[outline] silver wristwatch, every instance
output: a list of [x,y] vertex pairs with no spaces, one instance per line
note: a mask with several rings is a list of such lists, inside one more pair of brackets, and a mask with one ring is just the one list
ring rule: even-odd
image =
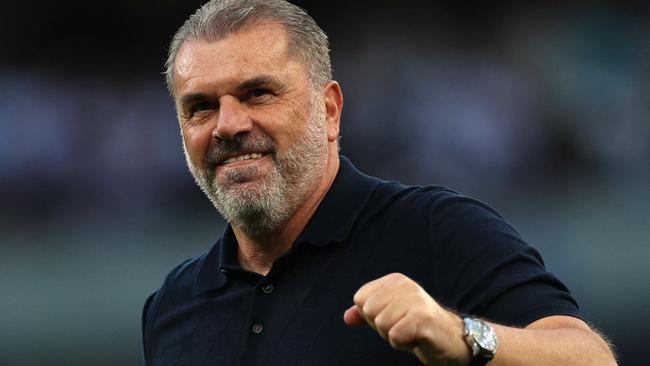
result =
[[497,336],[493,328],[485,322],[481,320],[469,317],[462,318],[465,325],[464,336],[465,334],[465,339],[472,352],[473,358],[469,366],[482,366],[488,363],[494,356],[498,347],[498,341]]

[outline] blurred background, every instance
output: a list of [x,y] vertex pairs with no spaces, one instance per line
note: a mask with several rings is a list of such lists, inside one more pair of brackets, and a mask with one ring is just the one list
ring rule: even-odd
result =
[[[343,152],[364,172],[410,184],[443,184],[484,201],[501,211],[544,256],[548,266],[577,295],[586,319],[610,337],[618,349],[622,365],[647,365],[647,332],[650,325],[650,62],[650,7],[647,1],[572,2],[366,1],[295,1],[307,9],[330,36],[335,75],[346,95],[342,132]],[[169,270],[184,259],[206,251],[220,235],[224,223],[195,185],[185,166],[175,114],[161,77],[168,39],[202,1],[174,0],[115,0],[110,2],[46,1],[5,3],[0,18],[0,297],[0,365],[140,365],[140,313],[145,297],[159,286]]]

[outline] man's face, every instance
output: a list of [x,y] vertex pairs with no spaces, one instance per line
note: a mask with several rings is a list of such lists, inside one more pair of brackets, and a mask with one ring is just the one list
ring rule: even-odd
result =
[[176,103],[188,165],[197,182],[226,219],[251,236],[260,235],[275,229],[290,217],[323,173],[328,153],[328,142],[324,108],[310,86],[305,66],[297,58],[288,56],[285,30],[278,24],[266,23],[243,29],[217,42],[190,41],[179,50],[175,67]]

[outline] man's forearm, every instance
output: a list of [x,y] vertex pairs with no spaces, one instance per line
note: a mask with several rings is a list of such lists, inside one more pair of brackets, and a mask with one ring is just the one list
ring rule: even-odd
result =
[[[367,283],[356,292],[353,299],[354,303],[344,314],[344,321],[351,326],[367,324],[373,328],[397,350],[408,351],[416,355],[423,364],[430,366],[468,366],[472,358],[470,348],[464,337],[465,322],[456,314],[442,307],[416,283],[402,274],[394,273]],[[568,365],[605,366],[616,365],[615,357],[606,342],[583,321],[574,317],[562,315],[543,317],[523,329],[491,324],[497,335],[499,345],[493,359],[489,362],[489,366],[564,366]]]
[[[515,366],[534,365],[538,366],[551,365],[563,365],[608,366],[617,364],[612,351],[605,341],[596,333],[589,328],[581,321],[576,318],[574,322],[566,317],[550,317],[531,324],[528,328],[521,329],[492,324],[499,338],[499,348],[494,358],[488,365],[493,366]],[[573,323],[562,326],[566,322]]]

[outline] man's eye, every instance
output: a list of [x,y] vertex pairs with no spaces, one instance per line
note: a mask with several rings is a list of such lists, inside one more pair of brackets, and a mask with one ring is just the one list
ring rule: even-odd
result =
[[192,115],[195,113],[200,111],[212,109],[213,107],[212,103],[206,102],[201,102],[194,104],[190,109],[190,114]]
[[256,89],[253,89],[251,92],[251,96],[255,98],[261,97],[265,95],[270,94],[270,91],[266,89],[260,88]]

